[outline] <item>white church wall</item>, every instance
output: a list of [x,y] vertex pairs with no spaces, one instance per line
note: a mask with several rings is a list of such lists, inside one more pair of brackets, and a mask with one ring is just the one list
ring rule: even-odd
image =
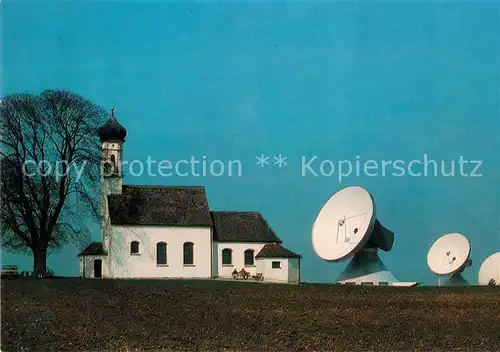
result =
[[[109,254],[111,274],[113,278],[211,278],[212,247],[212,236],[210,228],[143,226],[114,226],[110,242],[110,249]],[[183,245],[186,241],[194,243],[193,257],[194,257],[193,265],[184,265],[183,257],[184,253]],[[157,242],[165,242],[167,246],[167,265],[157,265]],[[139,241],[139,254],[130,254],[130,246],[132,241]]]
[[[288,258],[262,258],[257,260],[262,263],[258,266],[263,268],[262,270],[264,281],[277,282],[288,282]],[[272,265],[273,262],[279,262],[279,268],[273,268]]]
[[[244,268],[245,270],[253,275],[260,271],[257,270],[257,261],[255,257],[266,243],[253,243],[247,242],[243,243],[225,242],[215,242],[214,244],[215,252],[217,256],[217,269],[218,277],[231,277],[234,269],[238,271]],[[227,248],[232,250],[232,265],[222,265],[222,250]],[[250,249],[254,250],[254,265],[250,266],[245,266],[244,261],[244,253],[246,249]]]

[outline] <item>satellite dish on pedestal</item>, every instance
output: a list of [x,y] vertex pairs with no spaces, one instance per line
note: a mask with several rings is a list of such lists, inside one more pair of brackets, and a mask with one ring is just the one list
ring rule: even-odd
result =
[[[367,190],[358,186],[350,186],[337,192],[328,200],[319,213],[314,223],[312,231],[312,245],[315,252],[318,256],[327,261],[336,262],[353,257],[349,264],[338,278],[337,282],[347,284],[392,285],[397,281],[378,256],[378,248],[388,252],[392,249],[394,241],[394,233],[382,226],[376,218],[375,203],[373,198]],[[418,283],[400,283],[400,286],[413,286]]]
[[461,286],[468,285],[467,281],[463,278],[462,273],[465,268],[472,265],[471,259],[469,259],[471,248],[470,244],[467,238],[461,234],[457,233],[453,233],[442,236],[434,242],[429,251],[427,257],[427,262],[429,267],[438,277],[438,285],[441,286],[441,276],[446,275],[452,275],[445,285],[450,286]]
[[483,263],[480,268],[478,277],[478,281],[479,285],[496,285],[500,286],[500,251],[488,257]]

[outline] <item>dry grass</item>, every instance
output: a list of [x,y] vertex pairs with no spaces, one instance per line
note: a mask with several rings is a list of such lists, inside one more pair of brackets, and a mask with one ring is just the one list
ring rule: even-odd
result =
[[2,351],[17,351],[21,350],[54,351],[104,350],[115,351],[226,350],[378,350],[397,351],[420,350],[500,350],[500,292],[498,288],[475,287],[461,289],[369,287],[344,287],[329,285],[304,285],[298,286],[236,283],[217,281],[140,281],[63,279],[33,280],[22,279],[2,282]]

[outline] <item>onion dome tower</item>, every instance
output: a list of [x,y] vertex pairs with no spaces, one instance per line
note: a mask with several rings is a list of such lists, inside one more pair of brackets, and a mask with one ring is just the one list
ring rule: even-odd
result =
[[118,122],[114,115],[114,107],[111,110],[111,115],[108,121],[103,126],[99,128],[98,134],[101,142],[119,142],[124,143],[127,133],[126,129]]
[[102,162],[103,164],[102,175],[104,179],[111,178],[122,178],[122,156],[123,146],[127,133],[126,129],[118,122],[114,114],[114,107],[111,110],[111,115],[109,119],[103,126],[99,128],[98,133],[100,139],[102,143]]
[[102,238],[104,250],[108,250],[110,243],[112,231],[110,225],[108,203],[108,195],[113,194],[122,194],[123,174],[122,170],[123,164],[123,146],[127,133],[126,129],[118,122],[114,114],[114,108],[112,108],[110,116],[108,120],[103,126],[99,128],[98,133],[99,138],[102,143],[101,166],[101,184],[100,188],[101,198],[101,220]]

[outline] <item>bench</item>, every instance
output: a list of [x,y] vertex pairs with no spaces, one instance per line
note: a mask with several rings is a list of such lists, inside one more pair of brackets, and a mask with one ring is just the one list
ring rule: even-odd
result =
[[259,281],[263,280],[263,274],[261,273],[256,273],[256,275],[254,275],[253,274],[252,279]]
[[[233,271],[232,274],[233,279],[237,280],[240,279],[244,279],[246,280],[250,278],[251,274],[243,269],[242,270],[238,272],[237,270]],[[253,276],[252,277],[253,279]]]

